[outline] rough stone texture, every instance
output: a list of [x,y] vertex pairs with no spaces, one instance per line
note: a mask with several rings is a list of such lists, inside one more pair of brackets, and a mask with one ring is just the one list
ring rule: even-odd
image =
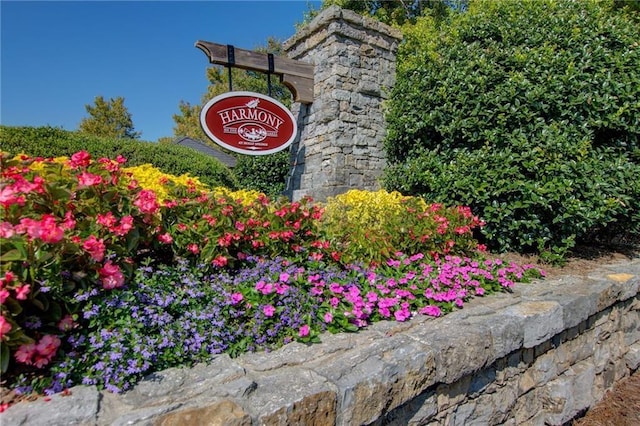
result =
[[71,395],[17,404],[0,415],[1,425],[229,425],[343,425],[562,425],[603,398],[605,392],[640,367],[640,258],[635,259],[602,267],[585,279],[561,278],[517,285],[513,292],[474,299],[463,308],[441,318],[416,317],[406,323],[380,322],[356,334],[323,335],[323,343],[309,346],[293,343],[270,353],[247,354],[234,359],[222,355],[209,364],[187,369],[175,368],[152,374],[128,393],[117,395],[82,386],[71,389]]
[[292,145],[292,171],[288,182],[287,195],[296,200],[306,196],[322,201],[353,188],[371,190],[380,189],[378,180],[386,163],[382,142],[385,135],[385,124],[382,105],[395,81],[395,54],[402,37],[401,32],[372,19],[333,6],[320,13],[316,18],[283,45],[290,58],[314,64],[314,102],[309,105],[295,104],[292,109],[298,123],[298,137]]

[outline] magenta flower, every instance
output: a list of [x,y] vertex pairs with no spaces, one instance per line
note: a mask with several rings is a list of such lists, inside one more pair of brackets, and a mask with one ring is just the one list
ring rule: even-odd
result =
[[429,305],[422,308],[418,311],[421,314],[437,317],[441,316],[442,312],[438,306],[433,305]]
[[233,293],[231,297],[231,301],[233,305],[235,305],[242,301],[244,297],[243,296],[241,293]]
[[299,337],[305,337],[309,335],[310,330],[308,325],[306,324],[302,326],[301,326],[299,330]]
[[272,317],[274,314],[276,310],[272,305],[265,305],[262,310],[263,310],[264,315],[268,317]]

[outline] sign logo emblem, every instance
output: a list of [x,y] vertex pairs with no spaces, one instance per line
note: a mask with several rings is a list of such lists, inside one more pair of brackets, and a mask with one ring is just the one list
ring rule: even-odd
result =
[[278,152],[288,147],[293,141],[297,134],[297,124],[292,114],[283,104],[272,98],[258,93],[248,92],[228,92],[212,99],[206,103],[201,112],[200,117],[201,126],[207,135],[219,145],[234,152],[251,155],[264,155]]

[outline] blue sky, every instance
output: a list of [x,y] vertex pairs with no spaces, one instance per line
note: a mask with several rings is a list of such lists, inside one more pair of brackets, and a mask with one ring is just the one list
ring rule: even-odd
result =
[[207,87],[205,72],[210,65],[205,54],[193,46],[198,39],[250,49],[263,45],[270,35],[283,41],[295,34],[295,23],[301,22],[305,11],[320,8],[320,1],[117,1],[2,1],[0,5],[1,27],[1,98],[0,123],[11,126],[53,126],[75,131],[83,118],[88,116],[84,105],[91,104],[97,95],[107,99],[122,96],[133,120],[135,130],[142,133],[141,140],[154,141],[161,137],[173,135],[173,115],[177,113],[180,100],[198,104]]

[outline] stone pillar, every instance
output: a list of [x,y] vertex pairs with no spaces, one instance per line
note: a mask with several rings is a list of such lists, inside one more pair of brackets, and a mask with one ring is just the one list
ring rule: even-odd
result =
[[292,170],[287,187],[287,194],[293,201],[308,195],[318,202],[352,189],[376,190],[380,188],[379,180],[386,162],[382,143],[385,136],[385,121],[382,107],[395,81],[395,55],[402,36],[400,31],[351,11],[334,6],[325,10],[284,44],[287,53],[290,58],[314,64],[314,101],[311,105],[293,104],[293,113],[298,119],[298,137],[292,145]]

